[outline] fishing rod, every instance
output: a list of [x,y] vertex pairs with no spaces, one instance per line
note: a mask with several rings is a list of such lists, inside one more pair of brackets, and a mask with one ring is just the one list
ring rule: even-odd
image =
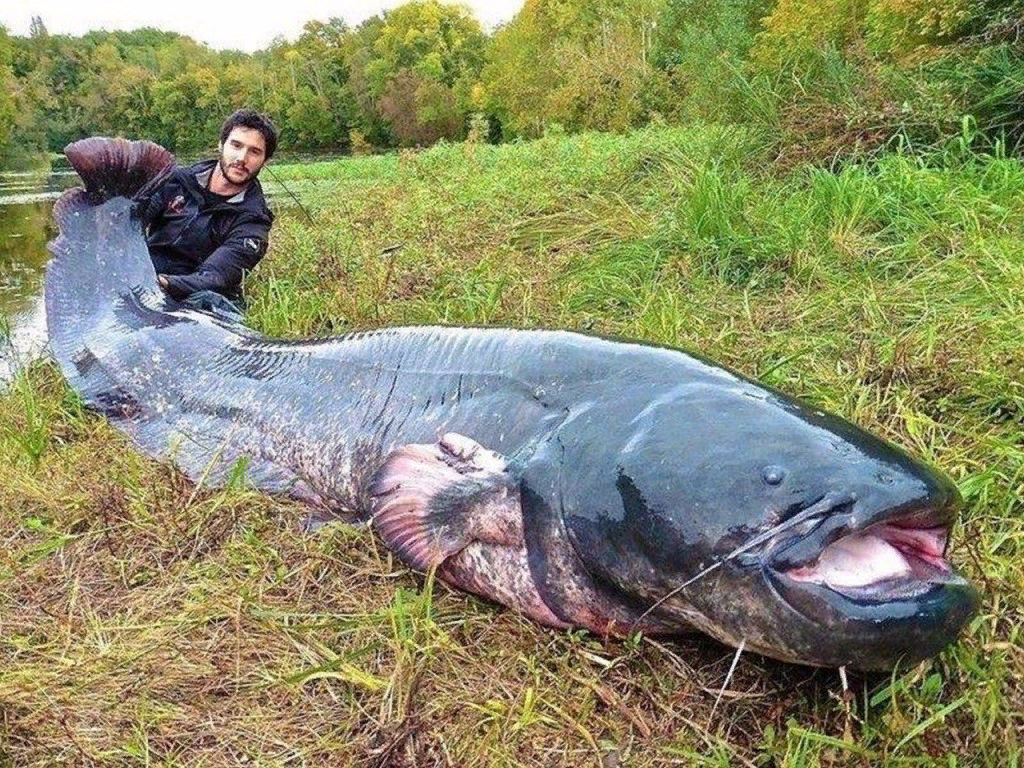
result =
[[[312,225],[316,225],[316,222],[297,197],[273,171],[270,166],[263,166],[272,177],[289,195],[295,202],[307,217]],[[405,246],[402,242],[384,247],[381,251],[380,256],[386,256],[391,255]],[[390,267],[388,277],[390,276]]]
[[271,167],[268,164],[265,169],[277,183],[281,185],[282,187],[294,201],[306,216],[309,220],[311,224],[315,225],[316,222],[298,198],[273,171]]

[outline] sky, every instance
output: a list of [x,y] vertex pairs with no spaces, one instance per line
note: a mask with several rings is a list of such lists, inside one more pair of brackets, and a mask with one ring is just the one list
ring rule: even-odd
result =
[[[128,30],[147,26],[187,35],[216,49],[230,48],[251,52],[267,47],[275,37],[282,36],[289,40],[297,39],[306,21],[340,17],[353,26],[379,12],[402,4],[408,0],[136,0],[21,0],[0,3],[0,22],[11,35],[28,36],[31,16],[40,16],[50,33],[79,36],[90,30]],[[486,30],[511,19],[523,4],[523,0],[468,0],[464,3]]]

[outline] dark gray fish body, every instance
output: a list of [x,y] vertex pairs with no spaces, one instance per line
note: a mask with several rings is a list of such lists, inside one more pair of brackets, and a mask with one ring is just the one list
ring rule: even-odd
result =
[[[116,186],[125,165],[159,171],[164,161],[133,144],[87,140],[67,152],[89,187],[106,187],[102,196],[71,195],[54,209],[61,231],[47,275],[46,298],[51,344],[64,372],[89,405],[102,410],[148,454],[170,458],[193,478],[218,481],[241,459],[253,485],[368,518],[388,546],[414,568],[436,567],[440,579],[518,609],[549,626],[581,626],[599,632],[703,630],[726,642],[799,663],[874,669],[928,657],[952,641],[977,607],[978,595],[944,560],[948,531],[961,503],[948,479],[850,424],[679,350],[563,332],[423,327],[386,329],[312,342],[278,342],[177,306],[160,292],[126,197],[139,182]],[[141,157],[108,170],[129,149]]]

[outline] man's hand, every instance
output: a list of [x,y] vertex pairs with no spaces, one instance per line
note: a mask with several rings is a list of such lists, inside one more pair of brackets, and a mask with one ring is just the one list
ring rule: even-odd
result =
[[189,283],[194,280],[194,275],[186,275],[180,276],[157,273],[157,279],[158,285],[168,296],[177,301],[182,301],[197,290],[202,290],[194,287]]
[[157,273],[157,281],[159,286],[170,298],[180,301],[189,296],[189,291],[181,286],[177,284],[175,277],[164,274]]

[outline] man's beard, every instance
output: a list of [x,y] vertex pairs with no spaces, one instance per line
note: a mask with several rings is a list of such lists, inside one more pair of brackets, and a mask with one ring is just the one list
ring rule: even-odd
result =
[[[258,174],[256,173],[250,174],[246,168],[241,166],[229,166],[225,161],[222,154],[218,159],[221,172],[225,179],[232,184],[245,184],[252,180]],[[228,169],[230,168],[236,171],[241,171],[246,177],[240,182],[235,182],[228,174]]]

